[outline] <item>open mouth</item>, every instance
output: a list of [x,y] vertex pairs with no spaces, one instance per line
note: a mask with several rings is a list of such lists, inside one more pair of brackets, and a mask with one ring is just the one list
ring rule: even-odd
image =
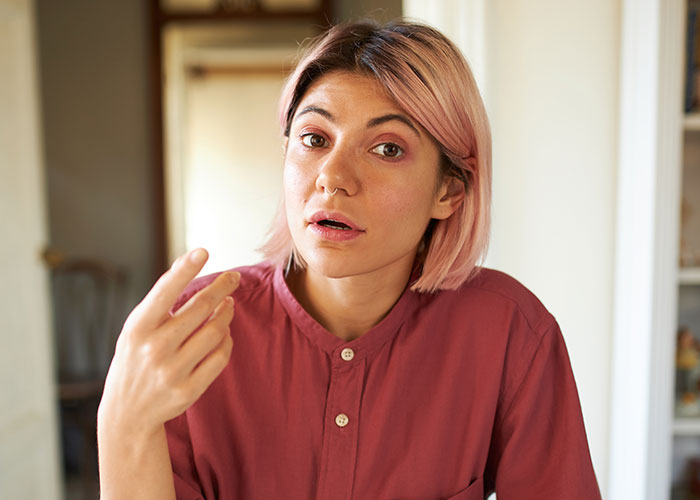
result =
[[352,230],[352,228],[343,222],[337,221],[333,219],[324,219],[318,221],[317,224],[333,229],[340,230]]
[[346,242],[362,236],[367,231],[340,212],[320,211],[316,211],[308,220],[310,230],[319,238],[323,240],[335,242]]

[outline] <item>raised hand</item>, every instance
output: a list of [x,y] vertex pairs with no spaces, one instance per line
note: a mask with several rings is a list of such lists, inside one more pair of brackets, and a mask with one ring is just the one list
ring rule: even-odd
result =
[[201,270],[208,257],[205,249],[197,249],[178,258],[167,272],[162,275],[146,296],[129,315],[117,341],[115,353],[107,376],[99,413],[99,421],[122,430],[129,429],[145,434],[160,431],[164,422],[180,414],[195,402],[225,367],[230,357],[233,345],[229,329],[234,313],[232,294],[239,284],[240,274],[228,272],[221,274],[210,284],[198,292],[172,316],[169,311],[186,286]]

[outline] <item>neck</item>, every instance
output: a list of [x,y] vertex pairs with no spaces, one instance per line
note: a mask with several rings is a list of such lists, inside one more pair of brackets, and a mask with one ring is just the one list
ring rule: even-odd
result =
[[401,296],[405,289],[410,277],[412,266],[402,263],[392,268],[360,275],[341,278],[328,278],[308,268],[300,271],[290,272],[287,281],[290,289],[305,310],[326,329],[338,337],[348,342],[362,336],[385,317]]

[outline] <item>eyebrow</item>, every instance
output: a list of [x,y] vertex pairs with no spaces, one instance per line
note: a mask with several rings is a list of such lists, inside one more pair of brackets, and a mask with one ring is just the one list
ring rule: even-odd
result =
[[420,139],[421,135],[417,128],[413,125],[412,121],[405,116],[401,114],[387,114],[370,120],[367,125],[368,128],[375,127],[380,125],[386,122],[395,120],[405,124],[406,125],[415,132],[415,133]]
[[[401,114],[392,113],[394,114],[383,115],[369,120],[367,124],[367,128],[375,127],[390,121],[398,121],[408,126],[420,139],[421,135],[420,132],[410,119]],[[296,115],[295,119],[307,113],[312,112],[316,113],[335,123],[336,120],[330,112],[320,107],[311,105],[304,108]]]
[[296,115],[295,119],[307,113],[312,112],[317,113],[326,118],[331,122],[335,122],[335,120],[331,113],[324,109],[316,106],[307,106]]

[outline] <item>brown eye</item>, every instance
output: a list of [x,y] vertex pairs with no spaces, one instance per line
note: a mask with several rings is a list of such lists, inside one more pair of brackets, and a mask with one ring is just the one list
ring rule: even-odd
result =
[[403,151],[401,147],[393,143],[382,143],[372,149],[371,152],[387,157],[391,158],[395,158],[399,157],[403,155]]
[[385,144],[383,147],[383,152],[386,156],[393,157],[399,154],[399,147],[394,144]]
[[326,146],[326,141],[324,137],[320,135],[316,134],[305,134],[302,138],[302,143],[308,147],[317,148]]

